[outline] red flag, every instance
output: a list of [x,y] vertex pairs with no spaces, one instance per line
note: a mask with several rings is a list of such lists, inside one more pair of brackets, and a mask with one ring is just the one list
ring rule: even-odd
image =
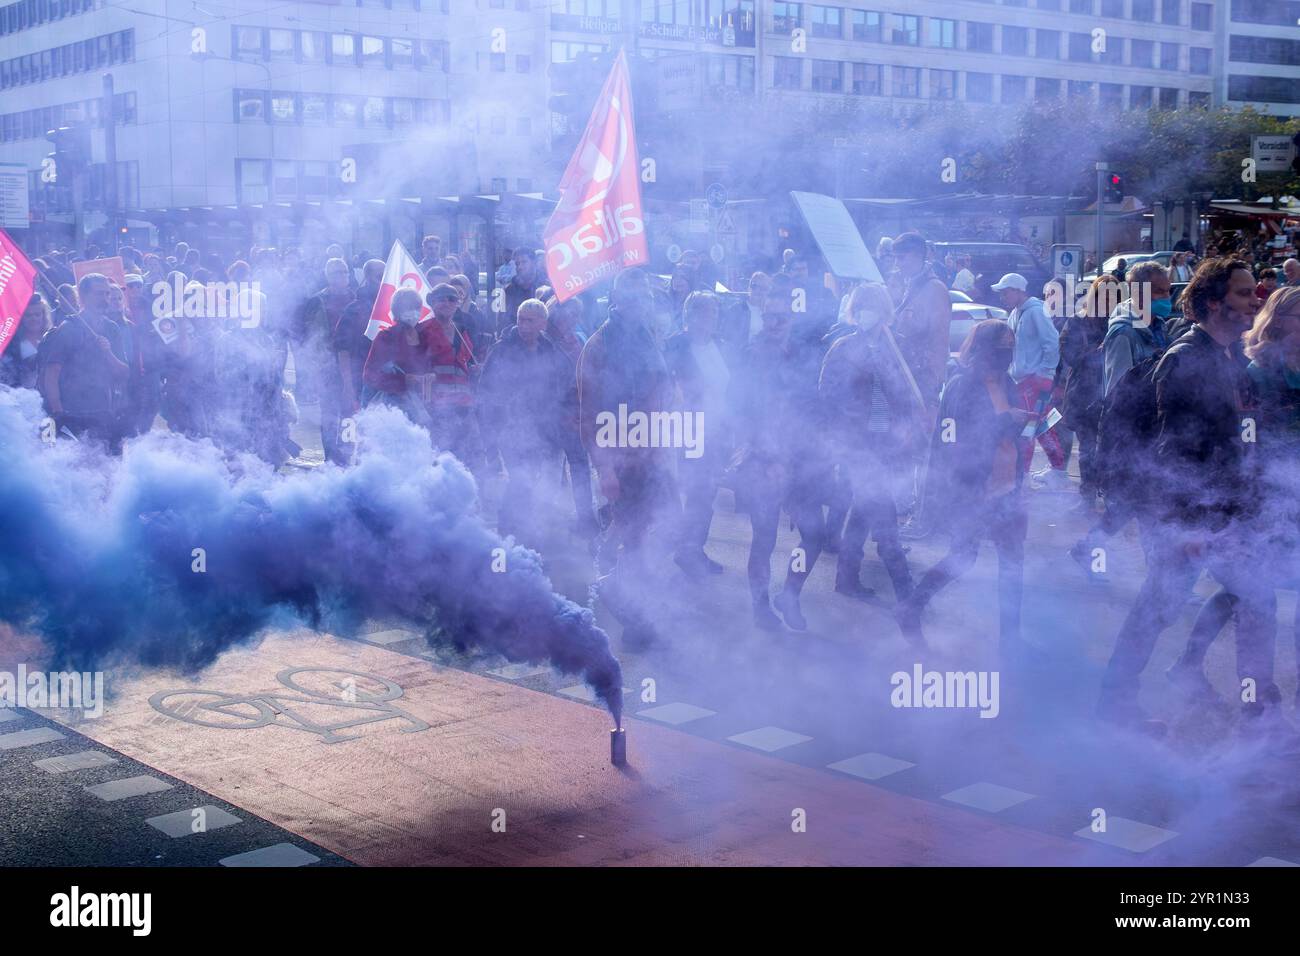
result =
[[399,240],[395,240],[387,260],[379,292],[374,304],[365,335],[373,340],[379,331],[394,324],[395,320],[391,313],[391,303],[393,296],[398,289],[411,288],[421,295],[421,308],[420,323],[432,315],[432,311],[424,301],[427,290],[427,281],[416,262],[405,249]]
[[648,260],[629,76],[625,55],[621,50],[559,185],[561,196],[543,234],[549,278],[560,302],[617,273],[622,268],[645,265]]
[[35,288],[36,269],[12,240],[5,231],[0,230],[0,354],[4,353],[20,325],[23,312],[30,301]]

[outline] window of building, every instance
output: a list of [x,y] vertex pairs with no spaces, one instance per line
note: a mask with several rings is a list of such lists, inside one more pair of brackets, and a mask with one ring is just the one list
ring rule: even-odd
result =
[[928,18],[928,42],[931,47],[951,49],[956,49],[957,24],[955,20],[939,18]]
[[335,95],[332,99],[333,124],[341,126],[358,126],[360,121],[360,103],[358,97]]
[[1165,111],[1170,111],[1177,110],[1179,98],[1179,90],[1175,88],[1160,88],[1158,96],[1158,109]]
[[1131,39],[1130,44],[1130,65],[1137,67],[1150,68],[1154,66],[1154,42],[1149,40]]
[[976,52],[994,52],[994,27],[991,23],[968,22],[966,32],[966,46],[968,50]]
[[278,61],[292,61],[296,59],[296,39],[294,31],[283,29],[268,29],[267,34],[267,48],[270,59]]
[[330,164],[322,161],[303,161],[301,165],[300,186],[302,199],[318,199],[327,198],[330,194],[330,187],[333,181]]
[[951,100],[956,98],[957,88],[957,71],[940,69],[930,69],[929,73],[930,83],[930,90],[929,94],[931,99]]
[[1028,55],[1028,28],[1009,26],[1003,25],[1002,30],[1002,53],[1006,55]]
[[814,59],[812,63],[812,80],[811,87],[814,91],[832,93],[843,92],[841,61]]
[[268,161],[263,159],[236,159],[236,184],[238,201],[242,204],[266,203],[270,201]]
[[436,40],[420,40],[419,45],[419,69],[446,72],[448,63],[446,41]]
[[304,125],[326,125],[329,121],[328,99],[324,94],[304,93],[301,96],[301,118]]
[[1201,91],[1189,91],[1188,96],[1188,107],[1192,109],[1208,109],[1211,105],[1211,98],[1210,93]]
[[1232,61],[1291,66],[1300,66],[1300,41],[1286,39],[1278,37],[1251,36],[1234,34],[1230,36],[1229,57]]
[[1176,43],[1160,42],[1160,59],[1159,68],[1163,70],[1176,71],[1179,69],[1179,63],[1180,45]]
[[1110,110],[1121,110],[1123,106],[1123,84],[1099,83],[1099,104],[1102,108]]
[[362,98],[361,111],[362,125],[369,127],[383,127],[388,125],[385,101],[383,97],[369,96]]
[[775,0],[772,5],[773,11],[773,32],[788,34],[801,26],[801,10],[802,4]]
[[1060,31],[1037,29],[1035,40],[1035,54],[1037,58],[1054,59],[1060,59]]
[[1039,78],[1035,79],[1035,100],[1042,101],[1059,99],[1061,95],[1061,81],[1058,79],[1046,78]]
[[1150,109],[1152,106],[1153,88],[1149,86],[1130,86],[1130,109]]
[[882,42],[882,15],[876,12],[859,10],[853,10],[852,15],[852,39],[859,41]]
[[818,37],[838,39],[842,38],[842,10],[838,7],[812,5],[811,10],[811,32],[814,37]]
[[1016,104],[1024,102],[1027,98],[1028,86],[1028,78],[1023,76],[1015,76],[1003,75],[1001,82],[1001,102],[1005,104]]
[[1291,78],[1284,77],[1230,75],[1228,79],[1228,96],[1229,100],[1263,103],[1300,103],[1300,84]]
[[331,57],[334,64],[356,65],[356,42],[353,36],[346,34],[331,34]]
[[264,58],[263,33],[262,28],[237,26],[233,30],[232,46],[234,59],[246,61],[259,61]]
[[1202,31],[1211,31],[1213,26],[1213,7],[1211,3],[1193,2],[1190,7],[1190,24],[1192,29]]
[[305,63],[324,64],[327,58],[328,42],[328,34],[322,32],[306,31],[299,34],[299,45],[301,62]]
[[1092,38],[1090,34],[1070,32],[1068,42],[1068,58],[1074,62],[1092,62]]
[[891,43],[899,45],[919,46],[920,42],[920,18],[916,16],[897,14],[890,14],[890,23]]
[[297,109],[295,96],[291,93],[276,93],[270,95],[270,116],[271,122],[279,124],[291,124],[297,122]]
[[1088,81],[1072,81],[1067,84],[1067,97],[1072,101],[1078,103],[1091,101],[1093,93],[1093,84]]
[[1160,14],[1162,23],[1168,25],[1179,25],[1181,21],[1181,6],[1182,0],[1160,0]]
[[1211,59],[1212,51],[1208,48],[1191,47],[1189,51],[1189,68],[1191,73],[1201,75],[1208,75],[1211,71]]
[[971,102],[990,103],[993,98],[993,75],[985,73],[969,72],[966,75],[966,100]]
[[1036,0],[1036,7],[1041,10],[1054,11],[1061,11],[1062,0]]
[[235,90],[236,106],[236,122],[266,122],[266,95],[265,91],[247,90]]
[[1124,61],[1124,38],[1107,34],[1104,40],[1104,44],[1099,57],[1101,63],[1109,65],[1122,65]]
[[273,199],[280,200],[288,200],[298,198],[298,184],[297,163],[292,161],[282,161],[278,160],[271,163],[273,173],[271,190]]
[[801,86],[802,60],[796,57],[777,56],[773,58],[774,70],[773,87],[781,89],[799,89]]
[[1124,18],[1124,0],[1101,0],[1101,16],[1111,18]]
[[1134,21],[1143,22],[1154,22],[1155,18],[1155,0],[1132,0],[1131,16]]
[[360,42],[360,63],[362,67],[381,69],[386,66],[385,40],[381,37],[367,36],[362,36]]
[[882,69],[880,65],[859,63],[852,63],[851,67],[852,73],[852,93],[859,95],[882,95]]
[[915,67],[893,66],[891,78],[892,84],[892,95],[900,97],[919,97],[921,93],[921,82],[920,69]]
[[1094,0],[1070,0],[1069,5],[1069,12],[1075,14],[1092,15],[1094,6]]

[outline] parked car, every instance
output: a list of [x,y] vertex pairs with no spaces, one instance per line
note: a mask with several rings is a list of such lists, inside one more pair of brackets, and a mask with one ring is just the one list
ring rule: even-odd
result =
[[977,303],[970,297],[957,290],[948,290],[951,308],[951,315],[949,331],[950,353],[955,356],[959,350],[975,324],[986,319],[996,319],[1005,320],[1008,314],[1004,309]]
[[[1171,266],[1174,251],[1161,251],[1159,252],[1143,252],[1121,253],[1107,259],[1103,264],[1103,271],[1108,273],[1112,272],[1118,267],[1120,260],[1124,260],[1128,269],[1141,262],[1155,259],[1167,269]],[[1084,280],[1090,280],[1096,277],[1098,272],[1094,271],[1084,276]]]
[[1038,260],[1028,248],[1020,244],[968,241],[934,242],[930,244],[932,261],[942,262],[946,255],[971,256],[971,270],[976,276],[975,302],[994,306],[1000,299],[989,287],[1007,273],[1019,273],[1025,277],[1031,294],[1041,295],[1043,287],[1051,277],[1050,268]]

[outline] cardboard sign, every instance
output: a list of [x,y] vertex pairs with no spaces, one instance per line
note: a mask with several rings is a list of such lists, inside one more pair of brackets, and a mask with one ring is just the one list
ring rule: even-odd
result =
[[867,249],[859,231],[847,209],[840,200],[820,194],[791,191],[791,196],[826,261],[831,273],[840,278],[863,279],[874,282],[884,282],[883,277]]
[[125,288],[125,275],[122,257],[112,257],[94,260],[74,262],[72,265],[75,282],[79,282],[83,276],[96,273],[102,274],[121,288]]

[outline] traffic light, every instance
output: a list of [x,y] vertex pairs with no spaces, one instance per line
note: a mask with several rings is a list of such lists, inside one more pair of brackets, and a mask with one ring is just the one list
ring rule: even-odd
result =
[[1124,184],[1122,175],[1112,172],[1107,175],[1103,201],[1113,203],[1121,203],[1124,198]]
[[91,160],[90,127],[60,127],[46,132],[46,138],[54,147],[54,151],[48,154],[42,164],[41,180],[49,184],[69,185],[89,167]]

